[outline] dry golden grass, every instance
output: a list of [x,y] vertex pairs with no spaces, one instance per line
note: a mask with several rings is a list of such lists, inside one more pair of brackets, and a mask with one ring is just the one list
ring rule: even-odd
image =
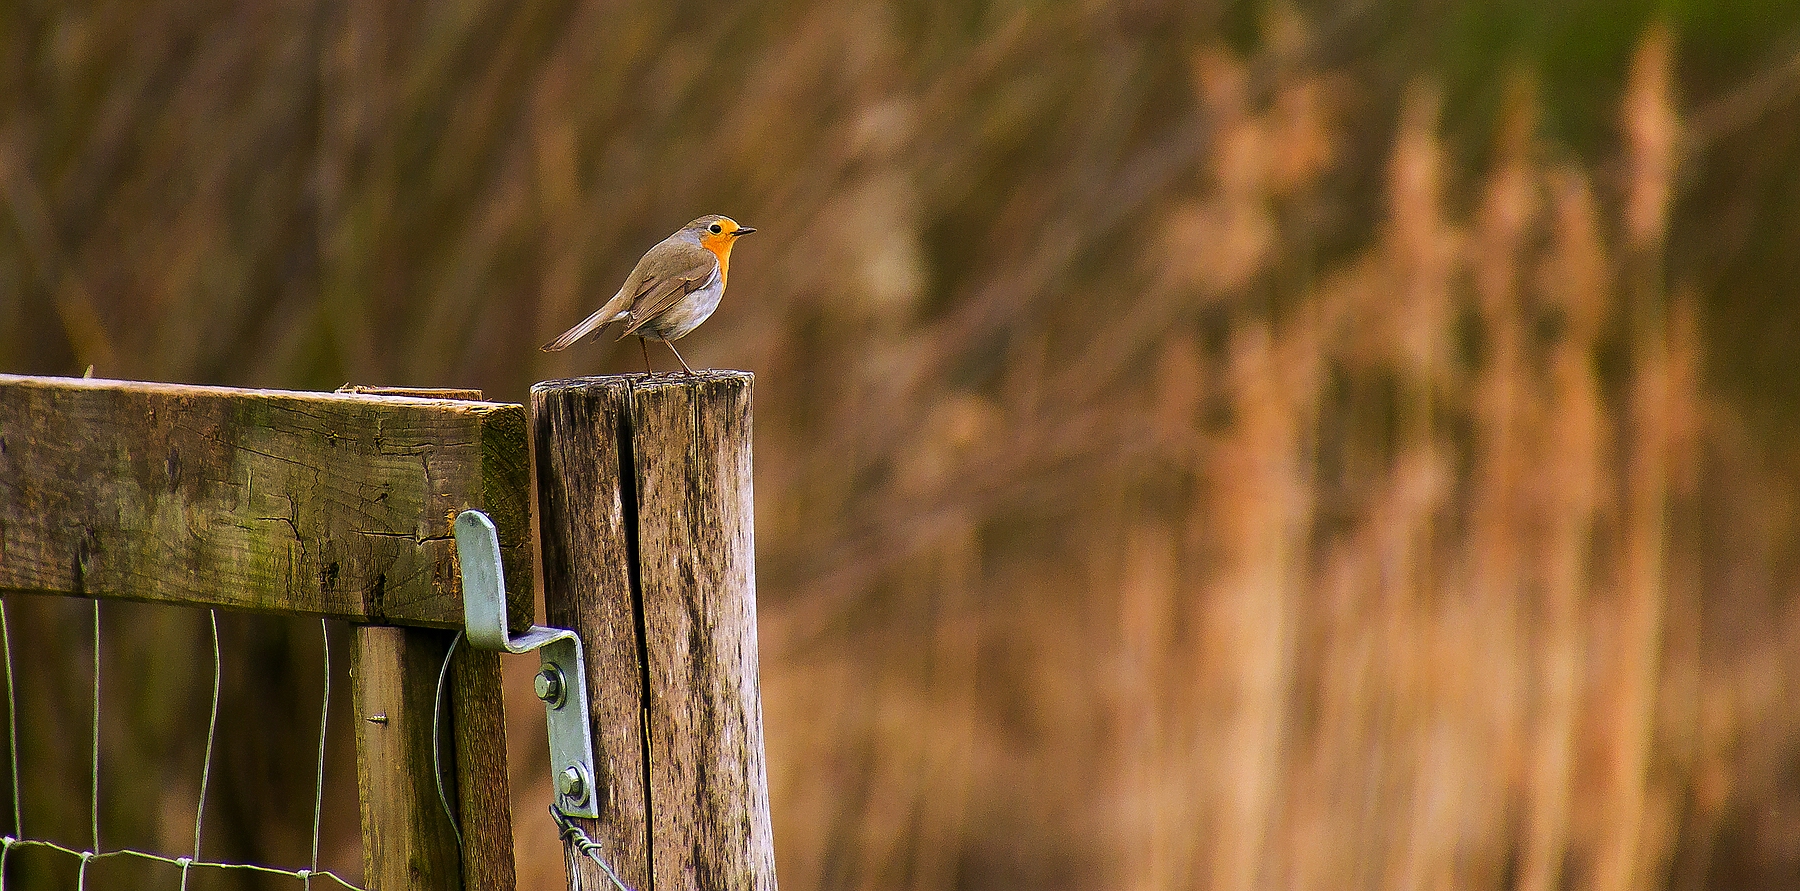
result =
[[[998,387],[945,394],[890,451],[899,479],[847,513],[883,516],[891,568],[846,567],[767,620],[780,657],[766,667],[783,879],[800,887],[1440,888],[1636,888],[1669,885],[1678,844],[1718,836],[1724,802],[1694,810],[1696,765],[1728,758],[1729,738],[1697,724],[1701,686],[1731,686],[1730,674],[1703,666],[1694,516],[1703,422],[1693,301],[1663,292],[1660,255],[1675,141],[1666,35],[1645,38],[1624,100],[1626,176],[1620,201],[1602,200],[1582,169],[1547,162],[1523,100],[1465,214],[1452,210],[1430,89],[1413,90],[1388,153],[1385,212],[1369,247],[1299,282],[1282,273],[1306,238],[1305,209],[1338,173],[1351,88],[1324,71],[1252,95],[1252,62],[1213,48],[1194,55],[1195,100],[1209,124],[1200,174],[1135,259],[1152,272],[1128,292],[1082,294],[1091,311],[1053,310],[1048,340],[1091,336],[1048,360],[1043,339],[1007,346]],[[1757,724],[1763,717],[1715,706],[1714,722]],[[858,589],[847,605],[827,598],[834,583]],[[1686,854],[1695,876],[1706,876],[1705,851]]]

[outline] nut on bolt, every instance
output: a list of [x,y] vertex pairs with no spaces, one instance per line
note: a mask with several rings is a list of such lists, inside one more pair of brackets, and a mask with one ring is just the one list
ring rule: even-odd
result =
[[584,773],[579,767],[571,765],[563,769],[557,776],[557,786],[559,795],[577,804],[584,802],[587,797],[587,786]]
[[554,708],[562,705],[565,698],[566,684],[560,668],[554,664],[545,664],[534,679],[534,689],[538,698]]

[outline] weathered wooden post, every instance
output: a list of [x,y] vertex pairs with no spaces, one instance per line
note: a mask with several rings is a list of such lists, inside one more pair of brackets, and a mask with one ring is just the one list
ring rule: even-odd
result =
[[[547,619],[550,625],[575,629],[585,642],[600,819],[577,821],[601,846],[608,863],[637,891],[772,891],[776,888],[761,725],[755,608],[751,455],[751,374],[710,372],[692,377],[616,376],[544,382],[533,387],[531,405]],[[571,846],[566,852],[571,889],[612,889],[601,868]]]
[[[351,656],[359,796],[364,842],[364,885],[372,891],[457,887],[467,891],[513,891],[516,881],[504,740],[504,711],[499,654],[462,645],[452,660],[448,700],[440,717],[452,744],[435,754],[432,749],[438,675],[453,635],[445,629],[359,624],[353,628]],[[484,507],[505,525],[515,541],[528,526],[524,500],[503,497],[525,488],[527,474],[517,417],[508,414],[482,431],[482,485],[496,494]],[[341,387],[338,393],[481,401],[479,390],[370,387]],[[444,814],[432,776],[440,760],[448,766],[445,793],[456,805],[461,837]],[[529,586],[529,578],[515,562],[515,584]],[[528,616],[520,614],[513,624],[528,624]]]

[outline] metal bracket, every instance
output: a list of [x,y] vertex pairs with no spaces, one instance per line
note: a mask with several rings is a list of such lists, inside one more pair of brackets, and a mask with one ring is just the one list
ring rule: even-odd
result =
[[569,816],[599,817],[586,674],[581,641],[574,631],[533,625],[523,634],[513,638],[508,629],[504,580],[498,536],[492,521],[482,511],[466,510],[457,516],[454,529],[462,580],[466,635],[472,647],[518,654],[538,650],[542,664],[534,688],[546,706],[553,786],[557,794],[557,807]]

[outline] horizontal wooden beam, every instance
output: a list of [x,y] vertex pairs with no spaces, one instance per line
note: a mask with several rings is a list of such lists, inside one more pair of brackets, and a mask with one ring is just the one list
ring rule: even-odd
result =
[[360,622],[459,628],[463,613],[451,523],[458,511],[486,510],[499,528],[513,624],[522,629],[531,619],[527,436],[521,405],[371,394],[253,390],[121,381],[0,375],[0,590],[98,597],[322,616]]

